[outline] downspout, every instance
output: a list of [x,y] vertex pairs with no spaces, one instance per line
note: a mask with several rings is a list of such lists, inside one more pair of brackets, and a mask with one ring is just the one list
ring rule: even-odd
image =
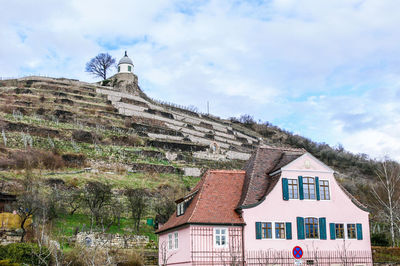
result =
[[245,266],[245,253],[244,242],[245,244],[244,239],[244,225],[242,225],[242,266]]

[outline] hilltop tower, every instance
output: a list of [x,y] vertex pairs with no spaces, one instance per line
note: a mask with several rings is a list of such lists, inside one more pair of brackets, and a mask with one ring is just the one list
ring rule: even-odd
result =
[[134,68],[133,62],[128,56],[126,51],[125,50],[125,55],[121,58],[118,64],[118,73],[111,77],[112,82],[111,83],[113,87],[121,91],[121,92],[125,92],[130,93],[135,95],[139,95],[141,91],[138,85],[138,78],[133,72],[133,66]]
[[118,64],[118,73],[133,73],[133,68],[134,66],[132,61],[127,55],[127,51],[125,51],[125,54],[123,58],[121,58]]

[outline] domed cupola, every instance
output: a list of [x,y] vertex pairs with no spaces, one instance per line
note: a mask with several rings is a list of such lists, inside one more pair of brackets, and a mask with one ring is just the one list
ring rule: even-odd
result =
[[125,51],[125,54],[123,58],[121,58],[118,64],[118,73],[133,73],[133,66],[134,66],[132,61],[127,55],[127,51]]

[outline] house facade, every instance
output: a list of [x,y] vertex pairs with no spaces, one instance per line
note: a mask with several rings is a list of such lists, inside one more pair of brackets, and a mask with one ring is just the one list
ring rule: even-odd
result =
[[294,259],[292,249],[297,246],[302,248],[304,255],[303,260],[295,263],[326,265],[368,265],[372,264],[370,242],[368,213],[365,207],[351,195],[336,181],[333,170],[305,151],[301,150],[261,147],[251,157],[243,171],[208,171],[193,191],[185,197],[177,201],[177,210],[166,224],[158,230],[160,247],[160,265],[264,265],[268,264],[293,265]]

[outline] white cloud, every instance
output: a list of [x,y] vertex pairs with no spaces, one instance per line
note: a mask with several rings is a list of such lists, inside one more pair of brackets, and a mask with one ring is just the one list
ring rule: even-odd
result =
[[377,157],[383,152],[399,159],[400,150],[397,124],[400,119],[400,111],[396,104],[400,98],[400,32],[397,0],[348,0],[326,1],[315,0],[295,1],[290,0],[229,2],[225,1],[177,1],[158,0],[149,2],[121,0],[111,2],[103,0],[43,1],[32,2],[27,0],[2,2],[3,11],[0,20],[0,38],[5,41],[0,42],[0,76],[17,76],[29,74],[41,74],[93,80],[84,70],[85,63],[97,53],[107,51],[119,58],[126,48],[133,59],[141,86],[150,96],[184,105],[196,105],[204,112],[207,101],[211,103],[211,111],[225,117],[247,113],[263,120],[267,120],[314,139],[334,144],[339,143],[355,152],[365,152]]

